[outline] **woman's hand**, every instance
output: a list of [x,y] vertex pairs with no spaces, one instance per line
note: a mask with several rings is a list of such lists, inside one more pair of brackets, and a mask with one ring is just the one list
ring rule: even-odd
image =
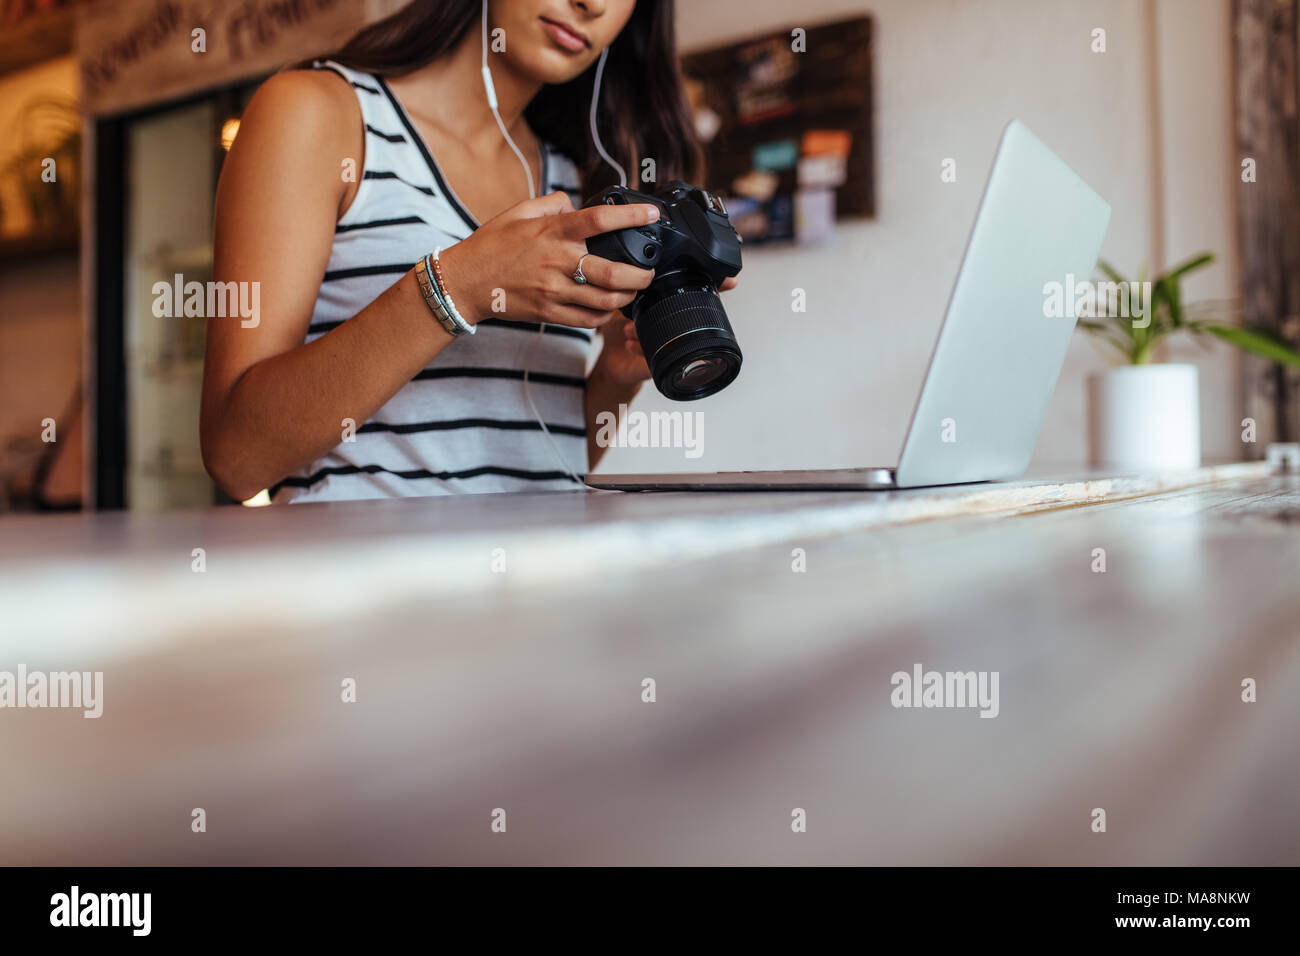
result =
[[[537,321],[582,328],[603,327],[652,280],[654,272],[587,254],[586,238],[607,232],[645,225],[658,219],[658,208],[650,204],[602,205],[574,211],[566,193],[558,192],[520,203],[481,225],[472,235],[442,252],[440,258],[444,281],[459,311],[471,324],[489,318]],[[571,278],[583,256],[582,268],[589,281],[582,285]]]
[[633,322],[621,315],[601,328],[604,345],[593,372],[603,377],[610,385],[624,388],[638,385],[652,377]]

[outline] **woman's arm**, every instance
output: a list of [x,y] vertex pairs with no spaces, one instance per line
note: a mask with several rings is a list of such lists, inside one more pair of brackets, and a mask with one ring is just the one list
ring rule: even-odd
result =
[[303,344],[330,252],[336,222],[347,191],[343,161],[351,158],[354,170],[362,168],[364,145],[351,90],[331,73],[290,72],[271,78],[251,101],[225,165],[217,195],[214,280],[259,283],[259,316],[246,328],[239,317],[209,319],[200,427],[205,465],[216,482],[235,499],[245,499],[335,447],[342,439],[344,418],[362,424],[453,339],[432,319],[411,271],[351,319],[311,343]]

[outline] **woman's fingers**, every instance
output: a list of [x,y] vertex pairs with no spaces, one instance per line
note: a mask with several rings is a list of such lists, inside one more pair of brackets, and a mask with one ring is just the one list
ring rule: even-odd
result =
[[566,214],[573,212],[572,202],[565,192],[558,190],[532,199],[522,201],[502,212],[488,222],[498,221],[504,222]]
[[635,292],[613,290],[590,284],[581,284],[573,283],[571,289],[566,289],[557,297],[562,303],[574,305],[603,312],[612,312],[623,308],[630,304],[635,297]]
[[619,263],[588,253],[582,260],[582,269],[591,284],[607,289],[623,291],[630,290],[641,290],[648,287],[654,276],[654,270],[643,269],[624,263]]
[[612,310],[604,311],[571,304],[551,303],[540,317],[543,322],[579,328],[596,329],[618,316],[617,312]]
[[605,204],[583,208],[561,218],[567,238],[581,241],[594,236],[613,231],[647,225],[659,218],[659,207],[646,203],[629,204]]
[[623,340],[621,345],[624,350],[634,355],[643,355],[643,351],[639,341],[634,322],[624,317],[621,322],[610,323],[602,333],[608,337],[612,335],[621,335]]

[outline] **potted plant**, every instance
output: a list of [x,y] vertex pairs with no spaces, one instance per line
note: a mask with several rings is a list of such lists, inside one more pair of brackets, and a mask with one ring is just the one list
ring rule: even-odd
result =
[[[1280,363],[1300,366],[1300,353],[1269,331],[1237,320],[1230,302],[1204,302],[1184,305],[1180,286],[1182,278],[1214,261],[1211,252],[1196,255],[1149,280],[1145,266],[1133,284],[1104,261],[1098,263],[1111,295],[1096,294],[1093,314],[1079,319],[1079,327],[1110,345],[1123,364],[1089,379],[1090,459],[1094,466],[1128,470],[1196,468],[1201,463],[1197,366],[1187,363],[1154,363],[1154,350],[1172,334],[1186,332],[1198,337],[1213,336],[1249,352]],[[1128,308],[1101,310],[1102,303],[1114,304],[1117,285],[1141,298],[1136,308],[1128,296],[1117,297]]]

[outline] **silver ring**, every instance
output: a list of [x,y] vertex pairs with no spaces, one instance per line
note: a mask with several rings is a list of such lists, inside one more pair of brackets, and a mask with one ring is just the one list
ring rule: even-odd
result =
[[582,264],[585,259],[591,253],[585,253],[579,260],[576,269],[571,277],[577,284],[585,284],[589,281],[582,269]]

